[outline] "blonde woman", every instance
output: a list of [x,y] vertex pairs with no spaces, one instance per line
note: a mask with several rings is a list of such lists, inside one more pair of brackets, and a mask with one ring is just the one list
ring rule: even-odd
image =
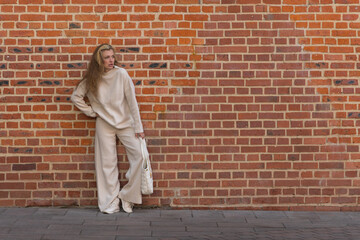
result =
[[[82,80],[74,91],[71,98],[76,107],[89,117],[96,117],[95,152],[95,160],[98,198],[98,205],[101,212],[111,214],[119,211],[119,204],[121,199],[123,210],[128,213],[132,212],[133,204],[142,204],[141,187],[141,167],[142,157],[139,138],[145,137],[137,103],[135,96],[135,90],[132,80],[125,69],[118,67],[114,48],[110,45],[106,44],[102,44],[95,49],[86,73]],[[118,175],[116,143],[117,136],[125,148],[130,166],[126,174],[128,182],[121,190]],[[86,104],[84,100],[85,95],[88,97],[90,105]]]

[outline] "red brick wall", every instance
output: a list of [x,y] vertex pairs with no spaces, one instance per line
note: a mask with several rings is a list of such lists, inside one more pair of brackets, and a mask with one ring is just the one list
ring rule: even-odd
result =
[[[0,142],[0,206],[96,205],[96,185],[94,175],[93,139],[95,122],[78,111],[70,101],[69,97],[85,70],[90,56],[96,45],[107,42],[116,47],[121,65],[128,70],[134,81],[151,154],[155,181],[155,194],[144,198],[144,204],[161,206],[299,210],[359,210],[359,121],[360,112],[358,56],[360,46],[359,0],[32,0],[1,0],[0,57]],[[122,146],[118,144],[122,183],[127,165]]]

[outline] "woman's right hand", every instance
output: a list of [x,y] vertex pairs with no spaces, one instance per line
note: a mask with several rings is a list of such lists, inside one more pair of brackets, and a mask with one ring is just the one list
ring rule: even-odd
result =
[[135,133],[135,137],[139,138],[143,138],[144,139],[145,137],[145,133],[143,132],[139,133]]

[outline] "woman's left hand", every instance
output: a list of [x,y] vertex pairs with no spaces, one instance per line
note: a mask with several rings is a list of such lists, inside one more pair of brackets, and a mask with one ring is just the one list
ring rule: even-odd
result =
[[144,139],[145,137],[145,136],[144,132],[140,132],[142,133],[135,133],[135,135],[138,139],[140,137]]

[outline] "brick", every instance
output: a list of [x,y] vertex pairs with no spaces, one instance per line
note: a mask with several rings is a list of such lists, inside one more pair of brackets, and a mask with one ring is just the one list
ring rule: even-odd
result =
[[25,180],[40,180],[41,178],[41,174],[39,173],[24,173],[20,174],[20,179]]
[[223,180],[221,186],[224,187],[246,187],[247,183],[246,180],[231,180],[233,181]]
[[267,163],[266,166],[267,169],[287,169],[291,168],[291,163],[275,162],[271,162],[273,163]]
[[63,185],[64,188],[86,188],[88,186],[87,182],[64,182]]
[[20,31],[10,31],[10,36],[13,37],[34,37],[34,31],[30,30],[22,30]]
[[9,132],[9,136],[14,137],[29,137],[34,136],[34,132],[33,131],[21,130],[10,130]]
[[171,36],[174,37],[196,37],[196,31],[192,30],[172,30],[171,32]]
[[70,170],[77,169],[77,164],[53,164],[53,169],[56,170]]
[[12,169],[14,171],[21,171],[36,170],[36,164],[13,164]]
[[31,196],[31,192],[29,191],[11,191],[10,194],[10,198],[30,198]]
[[34,148],[34,153],[37,154],[55,154],[59,153],[59,148],[57,147],[42,147],[38,148]]
[[21,15],[20,16],[20,20],[23,21],[45,21],[45,15],[39,14],[23,14]]
[[88,130],[63,130],[62,133],[63,136],[88,136]]
[[226,120],[224,119],[231,120],[236,119],[236,114],[234,113],[229,113],[223,114],[217,113],[213,113],[212,115],[212,119],[215,120]]
[[319,169],[344,169],[344,163],[340,162],[320,162],[319,165]]
[[24,183],[11,182],[8,182],[4,183],[0,183],[0,188],[5,190],[6,189],[24,189]]
[[[42,2],[37,0],[28,6],[28,0],[15,1],[8,0],[3,7],[0,55],[0,76],[0,120],[0,152],[5,154],[0,160],[0,179],[11,191],[0,193],[0,204],[14,206],[96,205],[94,166],[94,148],[95,120],[82,114],[71,104],[70,95],[83,75],[96,44],[106,42],[116,47],[119,65],[128,70],[135,86],[154,171],[156,193],[143,200],[145,204],[219,208],[228,204],[248,208],[304,210],[355,209],[359,199],[355,197],[360,182],[356,179],[360,160],[357,132],[359,114],[357,108],[359,100],[357,51],[359,53],[357,0],[348,1],[336,0],[336,11],[324,0],[321,7],[316,0],[273,0],[203,0],[202,5],[196,0],[141,0],[137,1],[103,0],[59,0]],[[125,174],[121,165],[126,161],[124,149],[120,142],[117,147],[122,179]],[[168,189],[181,188],[178,192]]]
[[194,181],[170,181],[169,183],[169,187],[184,188],[190,187],[194,187],[195,184]]

